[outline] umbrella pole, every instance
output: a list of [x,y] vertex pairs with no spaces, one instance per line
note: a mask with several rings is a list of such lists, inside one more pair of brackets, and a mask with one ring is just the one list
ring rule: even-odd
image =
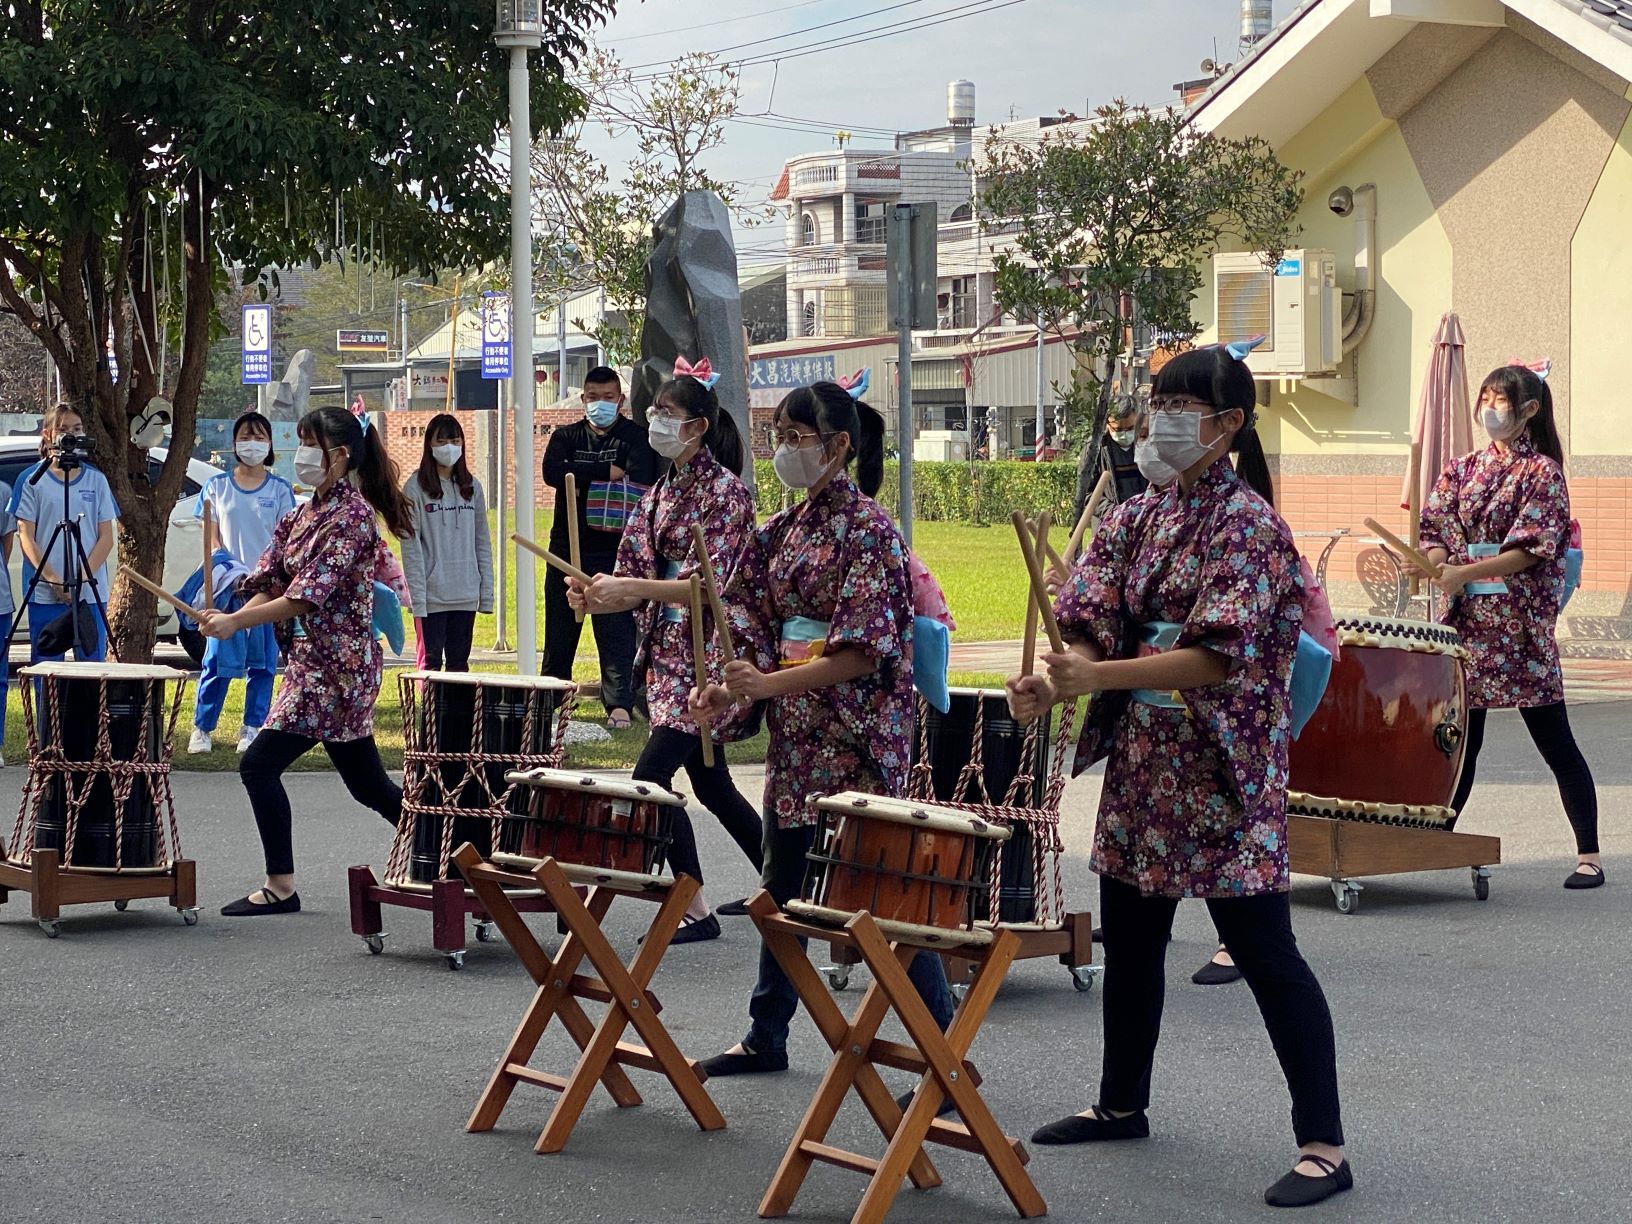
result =
[[[1413,548],[1420,548],[1421,479],[1422,442],[1414,442],[1411,446],[1408,503],[1409,523],[1408,541]],[[1413,573],[1409,580],[1409,592],[1414,597],[1421,593],[1421,577]]]

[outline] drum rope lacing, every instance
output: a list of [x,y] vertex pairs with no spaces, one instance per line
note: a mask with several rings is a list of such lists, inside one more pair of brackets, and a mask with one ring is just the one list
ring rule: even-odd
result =
[[[567,728],[576,704],[576,689],[562,693],[549,753],[488,753],[473,749],[484,742],[485,683],[473,684],[472,752],[448,753],[434,747],[440,743],[440,715],[436,703],[425,703],[423,728],[420,716],[420,681],[399,675],[404,738],[404,780],[402,813],[387,861],[386,883],[411,882],[410,860],[419,818],[439,818],[441,825],[437,879],[447,879],[451,859],[454,820],[486,817],[491,825],[491,845],[497,850],[502,822],[518,816],[507,806],[519,783],[508,782],[499,793],[488,783],[487,766],[505,766],[505,773],[529,769],[559,767],[565,754]],[[442,797],[462,795],[473,785],[486,800],[482,806],[466,807],[430,802],[433,785]],[[532,744],[536,728],[537,705],[529,699],[523,719],[522,744]],[[453,786],[446,785],[437,766],[463,764],[463,777]]]
[[[109,777],[114,815],[114,871],[123,871],[123,838],[125,813],[139,778],[143,780],[156,813],[162,813],[164,820],[155,821],[154,863],[138,865],[143,869],[169,866],[179,855],[179,837],[170,782],[171,745],[182,704],[185,682],[179,680],[174,684],[167,721],[160,704],[161,738],[158,760],[120,760],[113,757],[108,696],[109,678],[99,678],[96,746],[91,760],[69,760],[64,753],[64,736],[59,732],[53,744],[42,744],[34,704],[34,682],[25,678],[20,687],[26,732],[29,764],[9,853],[12,862],[31,863],[36,840],[39,806],[52,779],[61,777],[66,813],[61,867],[72,868],[80,817],[100,776]],[[148,740],[148,719],[152,717],[151,686],[164,680],[119,678],[118,683],[139,685],[142,691],[140,726],[135,753],[143,753]],[[43,678],[46,720],[59,720],[65,712],[58,696],[57,677]]]
[[[928,722],[921,703],[918,720],[919,736],[917,759],[909,775],[907,798],[977,815],[1000,825],[1026,824],[1033,837],[1034,922],[1045,926],[1063,923],[1063,841],[1059,832],[1060,804],[1066,784],[1064,772],[1077,703],[1065,703],[1046,763],[1040,719],[1028,725],[1016,772],[1000,804],[993,802],[985,783],[984,759],[985,701],[976,702],[970,757],[960,771],[949,800],[935,797],[928,739]],[[1000,914],[1002,856],[1007,847],[992,856],[988,914]],[[1040,767],[1049,770],[1042,808],[1025,807],[1020,801],[1036,781]]]

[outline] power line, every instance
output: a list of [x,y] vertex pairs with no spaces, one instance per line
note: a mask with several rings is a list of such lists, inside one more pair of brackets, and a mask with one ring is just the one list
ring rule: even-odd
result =
[[[874,17],[884,13],[928,2],[928,0],[898,0],[898,2],[845,18],[836,19],[774,36],[769,36],[719,48],[709,54],[717,56],[733,51],[794,38],[826,29]],[[666,60],[645,64],[631,65],[631,69],[658,67],[673,61]]]
[[623,37],[615,40],[616,44],[645,40],[657,37],[662,37],[767,17],[778,13],[811,6],[829,1],[827,0],[798,0],[798,2],[735,17],[725,18],[693,25]]

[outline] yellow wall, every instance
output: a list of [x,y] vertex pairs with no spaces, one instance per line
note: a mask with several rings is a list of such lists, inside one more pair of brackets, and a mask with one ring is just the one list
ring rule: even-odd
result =
[[1632,220],[1632,123],[1630,119],[1617,140],[1573,239],[1571,253],[1571,392],[1573,404],[1566,450],[1575,455],[1624,455],[1631,452],[1623,402],[1626,392],[1625,367],[1628,319],[1632,319],[1632,244],[1626,241],[1627,224]]
[[[1358,407],[1297,383],[1284,393],[1276,383],[1270,407],[1259,423],[1265,446],[1272,453],[1321,456],[1407,453],[1415,404],[1440,316],[1451,307],[1452,249],[1396,124],[1384,118],[1368,81],[1361,79],[1325,112],[1276,152],[1285,164],[1305,172],[1305,202],[1298,219],[1303,231],[1293,245],[1331,250],[1336,256],[1340,286],[1354,289],[1355,222],[1332,215],[1325,202],[1336,186],[1377,185],[1379,299],[1375,322],[1353,362],[1344,363],[1347,375],[1358,365]],[[1208,328],[1214,324],[1210,280],[1197,309]]]

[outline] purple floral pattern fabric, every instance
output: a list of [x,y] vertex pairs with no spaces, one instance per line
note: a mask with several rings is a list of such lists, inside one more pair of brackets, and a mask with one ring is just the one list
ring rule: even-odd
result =
[[888,514],[841,471],[811,500],[770,518],[747,542],[729,590],[728,607],[739,653],[745,652],[765,672],[778,666],[782,622],[797,616],[830,623],[827,650],[856,646],[876,660],[877,670],[857,680],[770,701],[768,714],[770,731],[764,810],[780,829],[814,822],[813,799],[845,790],[882,787],[885,794],[902,794],[907,781],[913,712],[912,665],[912,590],[903,542]]
[[285,674],[264,726],[329,742],[346,742],[372,735],[372,716],[381,681],[383,653],[372,631],[374,577],[381,543],[374,509],[351,483],[342,479],[324,494],[282,518],[269,545],[243,587],[246,593],[282,596],[312,604],[314,609],[300,618],[302,634],[293,634],[293,626],[280,626],[280,643],[285,649]]
[[1095,871],[1136,887],[1145,895],[1231,897],[1288,889],[1285,809],[1290,729],[1289,681],[1303,614],[1303,584],[1297,551],[1286,523],[1221,458],[1185,494],[1176,483],[1120,504],[1107,515],[1091,547],[1056,600],[1055,611],[1065,636],[1098,646],[1106,658],[1134,657],[1141,624],[1162,620],[1183,626],[1175,647],[1202,645],[1227,657],[1232,667],[1224,682],[1183,691],[1187,709],[1161,708],[1135,701],[1126,692],[1099,693],[1090,708],[1076,758],[1076,772],[1108,759],[1091,863]]
[[[704,447],[686,465],[663,478],[641,500],[629,520],[617,555],[616,574],[651,580],[666,578],[669,561],[680,562],[679,579],[687,579],[700,568],[691,529],[694,524],[703,528],[711,565],[722,590],[728,587],[737,559],[755,528],[753,495],[741,479],[722,464]],[[647,667],[647,696],[652,725],[696,735],[697,729],[687,710],[689,692],[695,681],[689,606],[682,608],[679,622],[659,616],[657,604],[646,602],[635,613],[643,646],[635,668]],[[737,705],[729,716],[711,724],[712,739],[723,742],[751,735],[751,709]],[[714,634],[712,616],[705,606],[706,662],[709,681],[720,682],[726,660]]]
[[1495,443],[1449,463],[1420,514],[1420,535],[1423,548],[1444,547],[1453,565],[1471,562],[1470,545],[1495,544],[1503,550],[1522,547],[1540,560],[1522,572],[1505,576],[1506,594],[1460,595],[1452,601],[1442,620],[1458,631],[1471,657],[1466,673],[1470,708],[1507,708],[1554,704],[1565,698],[1555,628],[1565,585],[1563,560],[1570,529],[1570,505],[1564,473],[1557,463],[1537,451],[1525,432],[1509,444]]

